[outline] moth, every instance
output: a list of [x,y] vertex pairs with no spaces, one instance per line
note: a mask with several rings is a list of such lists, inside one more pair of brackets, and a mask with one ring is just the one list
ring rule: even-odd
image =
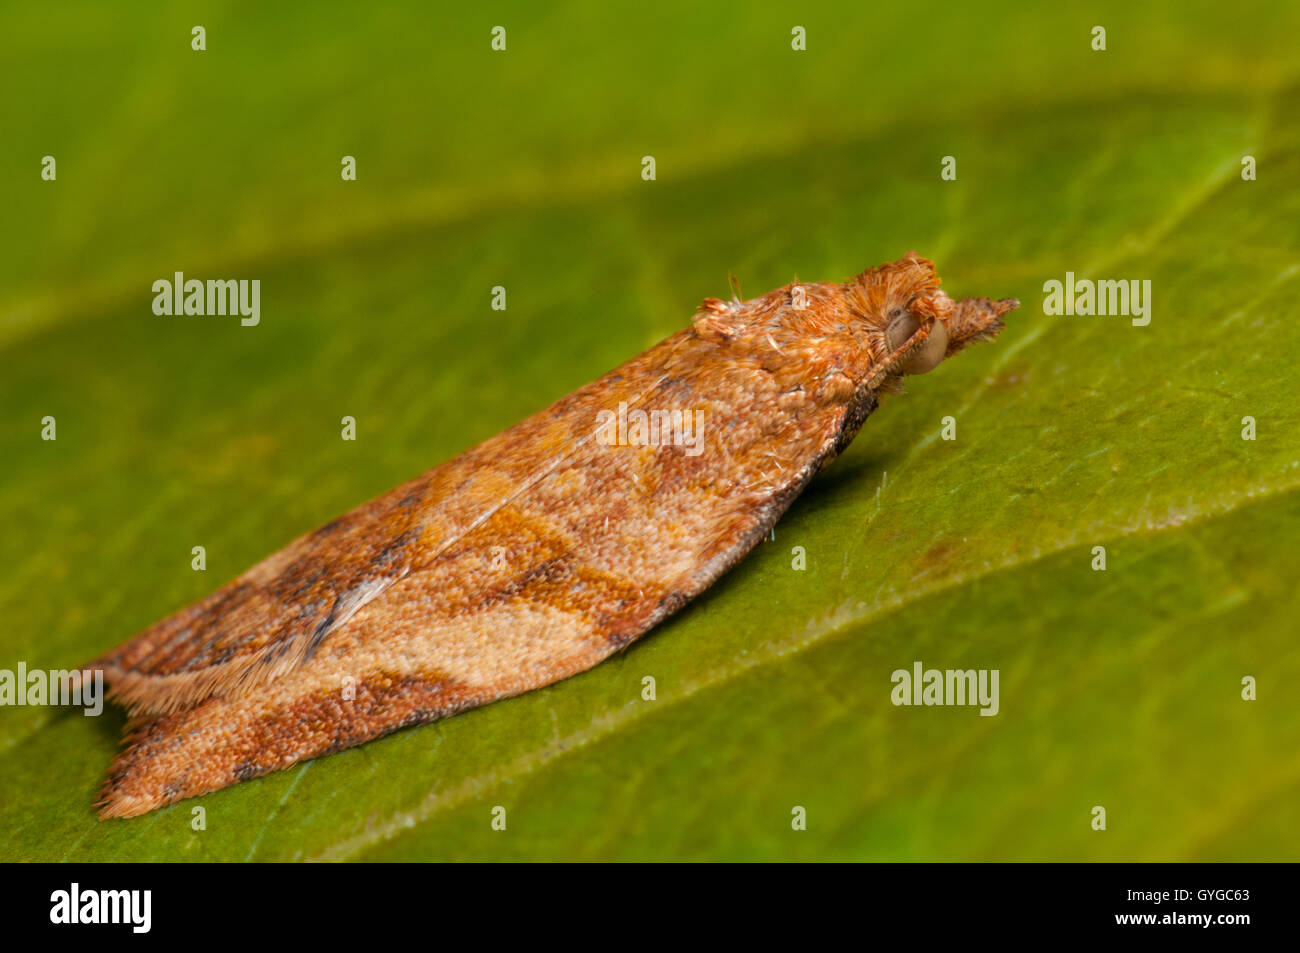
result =
[[[103,671],[112,698],[129,710],[125,747],[112,765],[98,801],[101,817],[131,816],[566,678],[624,648],[704,590],[756,545],[821,468],[847,447],[884,393],[898,392],[904,375],[925,373],[973,342],[994,337],[1018,301],[947,297],[930,261],[911,253],[842,282],[793,283],[752,300],[706,298],[688,327],[526,420],[289,544],[195,605],[165,619],[86,666]],[[664,436],[688,419],[697,425],[694,444]]]

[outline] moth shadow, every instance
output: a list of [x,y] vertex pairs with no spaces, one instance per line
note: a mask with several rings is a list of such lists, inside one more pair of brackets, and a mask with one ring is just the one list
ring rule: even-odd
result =
[[857,453],[848,452],[834,461],[815,477],[787,512],[792,514],[810,505],[815,505],[822,496],[861,491],[868,488],[872,494],[886,472],[904,457],[902,453],[873,449]]
[[85,716],[83,707],[72,705],[47,706],[52,710],[50,725],[62,724],[66,719],[89,717],[93,722],[93,729],[106,740],[110,748],[115,751],[120,747],[127,725],[127,715],[123,709],[109,702],[105,699],[102,703],[102,709],[97,715]]

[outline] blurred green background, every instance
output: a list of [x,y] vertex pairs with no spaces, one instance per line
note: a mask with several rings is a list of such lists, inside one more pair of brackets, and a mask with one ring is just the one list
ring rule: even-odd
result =
[[[622,655],[567,682],[130,820],[98,823],[91,804],[124,722],[41,708],[0,708],[0,859],[1295,859],[1300,853],[1297,544],[1300,534],[1297,291],[1300,256],[1299,6],[1270,3],[1027,5],[1004,3],[581,4],[150,4],[0,5],[0,215],[0,667],[70,668],[205,594],[297,536],[524,417],[681,327],[704,295],[725,295],[730,270],[750,297],[791,279],[835,280],[913,249],[935,260],[951,294],[1020,297],[1005,333],[886,401],[847,454],[813,484],[762,547],[703,598]],[[262,280],[262,322],[153,316],[151,282],[174,273]],[[1002,712],[891,706],[889,673],[918,659],[930,667],[999,669]],[[1152,280],[1153,319],[1044,317],[1042,283],[1065,275]],[[489,310],[492,286],[508,288],[508,311]],[[491,806],[507,807],[508,831],[490,830]],[[343,415],[357,418],[357,442],[338,439]],[[357,181],[340,180],[341,156],[357,157]],[[193,545],[207,547],[208,571],[190,570]],[[57,417],[58,441],[39,439],[43,416]],[[1242,156],[1258,158],[1258,181],[1241,180]],[[939,179],[942,156],[957,158],[957,181]],[[40,180],[42,156],[57,158],[57,181]],[[507,51],[489,49],[494,25],[507,28]],[[791,547],[806,547],[808,570],[791,570]],[[191,50],[192,26],[207,28],[207,51]],[[1245,675],[1258,679],[1258,701],[1240,699]],[[946,415],[957,418],[958,440],[938,439]],[[657,158],[657,181],[641,180],[643,155]],[[641,701],[643,676],[656,677],[658,700]],[[1107,28],[1107,51],[1091,50],[1093,26]],[[1108,549],[1106,572],[1089,568],[1096,545]],[[807,809],[807,831],[790,829],[794,805]],[[807,29],[807,51],[791,50],[792,27]],[[1094,805],[1108,810],[1107,831],[1091,829]],[[1242,417],[1257,419],[1258,439],[1241,440]]]

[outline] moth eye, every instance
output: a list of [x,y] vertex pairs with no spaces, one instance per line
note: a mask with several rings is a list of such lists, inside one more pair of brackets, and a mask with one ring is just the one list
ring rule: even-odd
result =
[[886,341],[888,348],[891,352],[902,346],[920,327],[919,321],[910,313],[901,308],[894,308],[889,315],[890,321],[887,327],[886,336]]

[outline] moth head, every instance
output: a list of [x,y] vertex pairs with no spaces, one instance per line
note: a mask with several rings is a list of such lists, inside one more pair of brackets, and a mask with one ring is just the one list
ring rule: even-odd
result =
[[939,281],[932,262],[911,251],[900,260],[865,271],[849,283],[848,293],[855,310],[863,319],[872,338],[876,360],[889,372],[908,375],[926,373],[938,365],[948,353],[949,337],[946,322],[954,309],[954,303],[939,287]]

